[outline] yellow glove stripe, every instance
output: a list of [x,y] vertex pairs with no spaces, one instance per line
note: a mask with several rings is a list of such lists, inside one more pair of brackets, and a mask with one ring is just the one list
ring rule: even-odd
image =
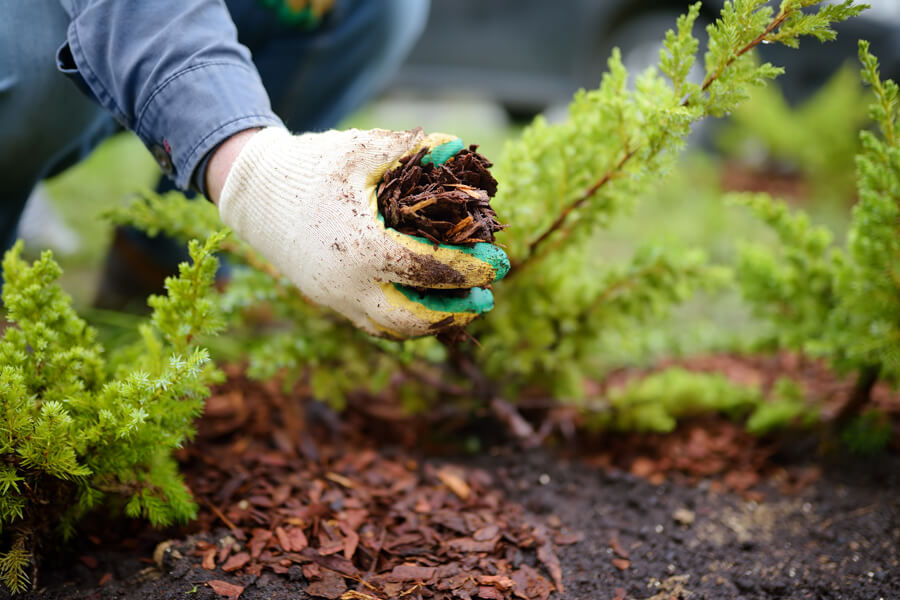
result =
[[[478,317],[478,313],[470,312],[449,312],[433,310],[418,302],[410,300],[391,283],[381,283],[380,286],[388,303],[395,308],[404,310],[412,314],[422,322],[431,325],[442,323],[440,328],[422,333],[423,335],[435,332],[450,326],[465,326]],[[386,332],[402,337],[386,328],[378,326]]]

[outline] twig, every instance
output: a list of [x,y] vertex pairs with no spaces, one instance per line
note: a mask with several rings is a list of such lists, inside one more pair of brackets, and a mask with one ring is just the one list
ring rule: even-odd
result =
[[660,263],[654,263],[643,268],[634,273],[628,273],[622,278],[614,282],[601,292],[594,300],[588,309],[584,314],[587,316],[604,303],[612,298],[615,294],[624,289],[633,288],[638,282],[646,279],[649,274],[658,272],[662,270]]
[[491,410],[496,419],[502,423],[513,437],[525,448],[534,448],[540,445],[544,436],[539,436],[532,426],[519,412],[513,405],[498,396],[491,400],[490,405]]
[[534,256],[538,247],[564,224],[572,212],[580,207],[592,197],[599,190],[618,174],[631,157],[635,154],[635,150],[628,150],[613,168],[609,170],[580,196],[563,210],[545,231],[529,244],[525,258],[518,262],[513,264],[507,276],[509,278]]
[[[714,73],[709,75],[703,83],[701,87],[701,91],[706,91],[715,80],[720,76],[722,72],[732,64],[739,58],[751,50],[762,42],[796,10],[794,9],[788,9],[777,16],[764,31],[741,49]],[[682,103],[685,107],[688,103],[688,98]]]
[[235,525],[218,507],[208,500],[201,499],[202,502],[229,528],[236,539],[245,539],[245,535],[242,530]]
[[869,402],[872,390],[877,382],[881,369],[880,365],[869,365],[861,368],[858,373],[854,386],[847,401],[838,412],[833,421],[833,428],[837,431],[841,429],[851,421],[854,417],[858,416],[865,405]]
[[824,531],[833,525],[837,521],[841,521],[865,515],[877,509],[877,505],[869,505],[842,515],[838,515],[827,519],[819,525],[819,531]]

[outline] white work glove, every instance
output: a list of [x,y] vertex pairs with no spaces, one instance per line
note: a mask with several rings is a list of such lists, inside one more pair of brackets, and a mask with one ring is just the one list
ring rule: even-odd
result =
[[[387,170],[399,164],[398,159],[424,146],[435,148],[456,138],[440,134],[425,136],[421,131],[353,130],[293,135],[283,128],[271,127],[254,134],[240,152],[229,172],[218,205],[223,221],[278,268],[312,301],[329,307],[349,318],[356,326],[374,335],[399,339],[435,333],[447,327],[466,324],[493,306],[492,294],[484,287],[505,274],[510,265],[504,252],[494,245],[483,243],[473,247],[435,246],[385,227],[377,211],[376,187]],[[403,286],[434,289],[473,288],[467,296],[452,298],[419,293]]]

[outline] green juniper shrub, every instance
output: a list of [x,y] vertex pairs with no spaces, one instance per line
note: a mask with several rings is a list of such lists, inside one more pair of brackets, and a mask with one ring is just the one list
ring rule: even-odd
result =
[[[835,37],[831,24],[854,16],[866,7],[851,0],[823,5],[819,0],[784,0],[776,12],[765,0],[725,1],[719,20],[708,26],[708,48],[703,57],[706,77],[699,84],[688,79],[700,44],[691,32],[701,4],[695,3],[666,36],[658,67],[637,74],[632,87],[618,50],[609,59],[609,69],[597,89],[576,93],[565,120],[552,124],[539,117],[506,146],[493,171],[501,186],[493,204],[504,221],[513,225],[497,238],[508,249],[513,265],[510,275],[493,286],[497,308],[468,328],[478,342],[447,348],[428,338],[399,344],[369,338],[326,311],[306,303],[291,286],[242,243],[228,239],[225,248],[235,262],[260,269],[239,269],[222,298],[234,339],[246,340],[251,372],[262,377],[280,373],[288,384],[300,378],[310,382],[317,397],[343,406],[348,385],[374,393],[387,388],[415,399],[414,406],[423,407],[437,397],[482,402],[498,395],[513,399],[526,390],[587,407],[584,379],[603,379],[595,360],[620,339],[638,334],[698,290],[718,288],[727,278],[726,270],[709,262],[703,250],[650,244],[641,247],[623,266],[611,266],[589,250],[592,238],[628,211],[672,169],[693,125],[703,118],[730,114],[751,92],[783,72],[780,67],[758,61],[752,49],[762,42],[797,46],[802,35],[826,41]],[[115,219],[184,238],[196,237],[218,227],[213,208],[201,203],[187,204],[178,195],[146,196],[132,209],[116,211]],[[262,313],[279,326],[266,332]]]
[[760,0],[725,2],[719,19],[708,27],[708,47],[704,56],[705,76],[701,84],[688,79],[699,44],[690,32],[700,6],[694,5],[666,36],[658,68],[639,73],[632,88],[617,52],[609,59],[609,70],[596,90],[577,93],[565,122],[550,125],[539,117],[517,140],[509,142],[494,171],[501,185],[494,205],[505,220],[513,224],[503,237],[513,259],[513,270],[496,289],[496,309],[471,329],[482,345],[481,360],[492,379],[522,385],[546,384],[557,397],[578,399],[584,395],[582,382],[594,356],[604,353],[603,334],[606,330],[634,331],[651,325],[654,319],[699,289],[720,284],[723,274],[694,249],[663,248],[654,253],[652,263],[640,249],[625,270],[625,281],[588,252],[590,239],[649,191],[673,166],[694,123],[708,116],[718,117],[732,112],[755,89],[783,72],[780,67],[759,63],[751,49],[762,41],[797,46],[800,35],[811,35],[825,41],[835,36],[828,24],[857,14],[864,7],[848,2],[821,7],[815,14],[804,10],[817,2],[783,2],[777,12]]
[[146,518],[156,527],[193,518],[197,509],[170,453],[194,433],[193,422],[202,411],[209,384],[219,378],[206,350],[198,346],[196,337],[217,332],[223,323],[211,286],[218,263],[212,255],[224,236],[216,233],[203,244],[192,240],[189,248],[193,264],[182,263],[179,276],[167,279],[168,296],[151,297],[152,317],[140,327],[141,343],[111,370],[104,350],[96,340],[96,332],[72,310],[71,300],[55,282],[62,271],[47,250],[32,265],[21,259],[21,241],[3,259],[4,283],[2,293],[8,323],[0,343],[0,579],[10,590],[21,591],[29,585],[29,564],[43,541],[54,532],[71,537],[78,518],[102,504],[123,504],[126,515]]
[[836,418],[837,425],[846,425],[865,405],[876,382],[881,379],[895,386],[900,380],[900,237],[900,138],[898,134],[898,87],[893,81],[880,81],[876,57],[870,55],[868,42],[860,41],[859,48],[863,79],[873,89],[875,100],[870,112],[882,135],[864,129],[860,134],[861,150],[856,159],[858,202],[854,205],[845,244],[834,245],[834,235],[825,226],[813,226],[801,210],[790,210],[784,203],[763,195],[737,195],[733,201],[749,208],[776,232],[778,245],[742,244],[736,273],[744,296],[758,315],[771,325],[760,343],[770,349],[787,348],[825,359],[841,373],[856,373],[856,384],[843,410]]

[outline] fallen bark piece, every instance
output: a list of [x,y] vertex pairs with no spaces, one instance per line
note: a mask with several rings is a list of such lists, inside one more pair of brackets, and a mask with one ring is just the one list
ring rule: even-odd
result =
[[219,542],[219,548],[216,555],[216,563],[221,563],[225,562],[235,545],[236,541],[231,535],[223,537]]
[[349,560],[352,559],[358,547],[360,540],[359,534],[352,528],[348,525],[341,523],[340,525],[341,529],[345,536],[343,540],[343,547],[344,557]]
[[513,580],[506,576],[500,575],[482,575],[477,578],[478,583],[484,586],[493,586],[502,590],[508,590],[513,588],[515,584]]
[[210,580],[205,583],[218,595],[225,597],[229,600],[236,600],[240,597],[244,590],[244,586],[237,585],[219,580]]
[[478,588],[477,597],[487,600],[505,600],[505,595],[501,591],[494,587],[486,586],[482,586]]
[[537,552],[538,558],[550,574],[553,580],[554,585],[558,593],[564,594],[565,590],[562,579],[562,572],[560,562],[555,550],[550,542],[545,542],[539,546]]
[[250,555],[246,552],[240,552],[228,558],[221,568],[225,572],[233,572],[245,566],[250,560]]
[[525,600],[547,600],[553,588],[550,582],[534,569],[526,565],[522,565],[521,567],[512,573],[511,577],[515,584],[513,591],[514,595]]
[[437,471],[437,476],[440,480],[446,486],[463,501],[468,499],[470,492],[469,486],[456,470],[450,467],[443,467]]
[[386,580],[390,582],[429,582],[435,575],[436,571],[436,567],[429,567],[412,564],[402,564],[394,567],[390,573],[386,576]]
[[476,151],[477,145],[462,150],[442,165],[420,163],[430,148],[424,148],[412,155],[401,159],[399,166],[387,172],[377,190],[378,208],[385,221],[385,225],[406,234],[422,237],[436,244],[471,245],[481,242],[493,243],[495,233],[503,228],[490,204],[490,200],[496,192],[498,184],[488,170],[492,165],[487,159]]
[[206,570],[214,570],[216,567],[215,559],[216,551],[216,547],[212,547],[204,551],[203,558],[201,564],[202,568]]
[[492,552],[496,546],[497,538],[478,542],[471,538],[458,538],[448,541],[448,546],[455,551],[460,552]]
[[335,572],[326,570],[322,572],[322,576],[320,580],[311,582],[307,587],[306,592],[311,596],[327,598],[333,600],[340,598],[347,590],[347,586],[343,576]]
[[482,542],[494,539],[500,532],[499,526],[495,524],[490,524],[475,531],[472,537],[476,541]]
[[258,528],[253,530],[252,537],[249,544],[250,552],[251,557],[255,559],[259,557],[272,536],[272,532],[265,529]]
[[578,543],[584,540],[584,536],[583,532],[562,531],[555,534],[553,540],[558,545],[570,545]]
[[626,559],[629,558],[629,553],[627,549],[623,546],[617,537],[610,538],[609,544],[610,548],[615,552],[618,557]]
[[343,557],[331,555],[325,556],[321,555],[318,551],[310,547],[306,547],[300,554],[305,558],[311,560],[325,569],[339,573],[342,575],[353,578],[359,578],[360,575],[358,570],[350,561]]
[[293,550],[292,548],[286,532],[281,526],[275,528],[275,534],[278,540],[280,546],[285,552],[289,552]]

